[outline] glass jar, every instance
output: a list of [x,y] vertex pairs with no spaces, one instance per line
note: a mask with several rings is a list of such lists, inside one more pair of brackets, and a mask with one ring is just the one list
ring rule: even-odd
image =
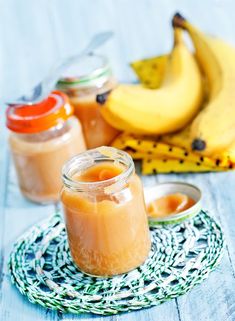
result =
[[70,158],[86,149],[81,127],[80,123],[73,115],[73,107],[69,104],[68,99],[65,94],[58,91],[54,91],[41,103],[29,106],[21,106],[9,107],[6,114],[7,120],[7,126],[10,130],[9,141],[10,147],[18,178],[20,188],[24,196],[33,201],[41,203],[46,203],[54,201],[58,201],[62,185],[61,176],[61,170],[64,163]]
[[105,121],[101,114],[99,105],[96,101],[96,97],[98,94],[102,94],[113,89],[117,85],[112,74],[111,69],[106,58],[102,56],[94,55],[87,55],[76,64],[69,68],[58,83],[57,87],[68,95],[72,104],[75,109],[75,114],[81,122],[87,146],[89,149],[105,145],[109,145],[119,132],[117,129],[115,129]]
[[149,231],[141,181],[135,173],[134,163],[131,157],[126,153],[111,147],[103,147],[91,150],[76,156],[66,163],[62,171],[63,182],[64,184],[61,197],[70,250],[74,261],[79,268],[86,273],[97,276],[111,276],[127,272],[137,267],[143,263],[147,257],[150,249],[150,235]]

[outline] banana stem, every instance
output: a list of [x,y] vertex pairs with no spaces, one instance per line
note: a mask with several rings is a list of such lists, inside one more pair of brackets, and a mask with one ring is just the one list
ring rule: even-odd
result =
[[174,46],[175,46],[180,43],[181,43],[183,39],[182,35],[183,35],[182,29],[174,27]]
[[172,22],[172,26],[175,28],[180,28],[185,29],[186,27],[186,20],[180,13],[176,13],[173,17]]

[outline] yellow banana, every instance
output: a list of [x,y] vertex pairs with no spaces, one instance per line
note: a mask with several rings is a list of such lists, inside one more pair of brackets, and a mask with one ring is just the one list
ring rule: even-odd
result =
[[165,135],[161,137],[161,141],[167,144],[169,144],[187,150],[188,154],[190,155],[194,155],[200,159],[209,159],[215,164],[221,167],[230,168],[231,168],[231,163],[235,161],[235,144],[234,147],[234,151],[232,148],[222,153],[217,153],[212,156],[214,157],[204,155],[203,156],[201,152],[193,151],[191,147],[190,127],[188,126],[183,130],[179,132],[178,133]]
[[188,161],[184,161],[183,163],[176,159],[172,159],[152,158],[144,158],[142,162],[142,173],[145,175],[149,174],[166,173],[173,173],[186,172],[184,173],[193,172],[201,172],[220,171],[224,171],[224,169],[223,168],[206,166],[207,165],[195,163]]
[[[180,145],[175,146],[168,144],[156,139],[152,139],[144,137],[136,136],[129,134],[123,133],[116,138],[112,144],[115,147],[127,151],[135,159],[161,159],[165,164],[169,159],[173,159],[176,161],[173,163],[167,163],[172,165],[177,163],[177,169],[183,172],[188,171],[189,165],[199,172],[206,168],[208,172],[209,167],[211,170],[230,169],[231,167],[231,160],[226,156],[218,158],[210,158],[206,156],[199,155],[184,148],[179,147]],[[168,167],[169,171],[175,170],[174,167]],[[178,139],[180,136],[178,133],[177,137]],[[163,167],[166,168],[166,165]]]
[[[134,71],[138,78],[141,83],[148,88],[153,89],[159,88],[162,83],[166,71],[167,61],[169,57],[169,53],[164,55],[156,56],[132,62],[130,65]],[[209,96],[208,79],[202,75],[202,84],[204,95],[204,103],[208,98]]]
[[194,44],[197,58],[205,75],[208,79],[209,93],[209,101],[205,107],[198,115],[192,123],[190,130],[190,137],[192,148],[199,151],[205,155],[215,155],[225,151],[235,140],[235,49],[222,41],[205,35],[178,14],[173,17],[173,25],[187,30]]
[[[203,97],[202,84],[202,80],[199,68],[193,56],[184,44],[180,30],[176,28],[174,32],[175,38],[175,44],[173,50],[168,59],[164,79],[160,88],[152,90],[139,85],[120,85],[109,94],[106,102],[101,109],[102,115],[112,126],[118,129],[141,134],[159,134],[171,132],[183,128],[194,117],[201,105]],[[97,100],[99,103],[99,96]]]
[[160,55],[162,56],[158,56],[141,60],[135,61],[130,64],[133,69],[138,77],[138,78],[142,84],[146,86],[147,88],[154,89],[159,88],[163,81],[169,56],[170,55]]
[[188,151],[192,151],[191,144],[190,130],[190,126],[188,126],[182,130],[181,131],[176,133],[168,134],[161,136],[161,140],[166,143],[172,145],[187,149]]

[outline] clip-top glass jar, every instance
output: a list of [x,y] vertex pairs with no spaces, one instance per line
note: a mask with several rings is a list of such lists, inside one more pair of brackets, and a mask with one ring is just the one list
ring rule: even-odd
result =
[[64,187],[63,186],[61,198],[63,204],[64,214],[70,249],[74,261],[81,270],[89,274],[99,276],[109,276],[124,273],[133,269],[142,264],[147,257],[150,249],[150,235],[149,231],[141,181],[135,173],[134,163],[131,157],[126,153],[111,147],[103,147],[91,150],[76,156],[66,163],[62,171]]
[[105,145],[109,145],[119,132],[106,122],[102,116],[100,110],[100,106],[96,101],[96,96],[111,90],[117,85],[112,74],[108,61],[104,56],[92,55],[87,55],[76,64],[69,68],[58,83],[57,87],[68,95],[75,109],[75,114],[81,122],[87,146],[89,149]]
[[9,107],[6,114],[7,120],[7,127],[10,129],[9,142],[19,182],[20,188],[24,196],[33,201],[41,203],[47,203],[53,201],[58,201],[62,185],[61,176],[61,171],[62,167],[67,160],[86,149],[81,127],[80,123],[73,115],[73,107],[69,104],[68,99],[65,94],[58,91],[53,91],[43,102],[29,106],[18,105]]

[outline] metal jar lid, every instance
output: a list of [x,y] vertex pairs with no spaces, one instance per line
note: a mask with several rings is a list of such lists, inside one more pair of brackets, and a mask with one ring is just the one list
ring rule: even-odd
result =
[[181,193],[185,194],[194,200],[195,204],[191,207],[179,213],[170,215],[163,218],[148,217],[150,226],[170,224],[175,224],[183,221],[195,216],[200,212],[202,208],[202,204],[201,200],[202,198],[202,194],[200,189],[194,185],[182,182],[163,182],[165,183],[160,183],[152,187],[146,188],[144,192],[146,205],[158,198],[165,196],[170,194]]

